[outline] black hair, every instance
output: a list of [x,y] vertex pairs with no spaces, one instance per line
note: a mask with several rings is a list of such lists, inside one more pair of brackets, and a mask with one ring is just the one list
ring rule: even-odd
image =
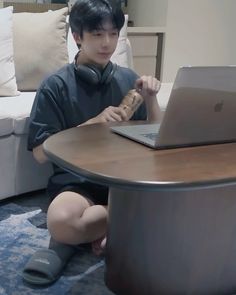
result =
[[92,32],[93,30],[102,29],[103,22],[107,20],[111,21],[115,29],[119,32],[124,24],[124,14],[117,2],[113,0],[77,0],[72,7],[70,14],[69,21],[71,28],[72,32],[78,33],[82,39],[84,31]]

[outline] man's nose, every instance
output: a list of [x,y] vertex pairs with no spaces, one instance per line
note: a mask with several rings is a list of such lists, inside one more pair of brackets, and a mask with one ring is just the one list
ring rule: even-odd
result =
[[110,37],[108,33],[106,34],[104,34],[103,39],[103,45],[105,46],[109,44],[110,42]]

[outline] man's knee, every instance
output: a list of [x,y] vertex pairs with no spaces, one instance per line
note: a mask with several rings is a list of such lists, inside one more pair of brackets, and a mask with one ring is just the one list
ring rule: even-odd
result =
[[78,199],[74,197],[73,193],[69,192],[68,196],[64,193],[55,198],[48,208],[47,219],[47,223],[48,229],[54,239],[60,242],[66,242],[74,233],[80,231],[82,235],[85,230],[80,220],[84,212],[89,205],[85,202],[83,200],[79,201],[79,194]]

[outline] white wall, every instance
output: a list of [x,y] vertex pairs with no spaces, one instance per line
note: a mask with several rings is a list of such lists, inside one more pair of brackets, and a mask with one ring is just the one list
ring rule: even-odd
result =
[[165,26],[166,24],[166,20],[167,10],[168,0],[128,0],[128,4],[127,11],[129,15],[129,19],[133,21],[134,21],[134,26],[138,27],[149,26]]
[[236,10],[236,0],[168,0],[168,6],[166,36],[164,51],[162,81],[169,82],[174,80],[178,67],[184,65],[221,65],[236,64],[236,36],[235,32],[236,22],[235,14]]
[[163,62],[162,81],[167,82],[173,82],[178,68],[183,65],[221,65],[236,64],[236,35],[235,31],[236,25],[236,0],[143,0],[128,0],[128,8],[129,18],[135,21],[135,26],[166,26],[166,36],[164,46]]

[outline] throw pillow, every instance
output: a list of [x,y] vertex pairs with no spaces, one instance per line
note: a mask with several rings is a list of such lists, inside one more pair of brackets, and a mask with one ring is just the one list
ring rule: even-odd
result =
[[0,96],[15,96],[19,94],[17,90],[17,86],[15,76],[15,69],[13,55],[13,39],[12,26],[13,6],[0,9]]
[[14,51],[14,55],[17,85],[19,90],[26,91],[33,91],[37,89],[44,78],[64,65],[68,62],[68,55],[66,41],[67,34],[66,21],[66,16],[68,13],[68,8],[63,8],[58,10],[39,13],[29,13],[25,12],[13,14],[13,29]]
[[119,65],[125,67],[129,67],[129,64],[127,50],[127,31],[128,15],[125,15],[125,22],[120,32],[119,38],[116,49],[111,58],[111,61],[118,64]]
[[69,25],[69,17],[68,15],[66,20],[68,28],[67,47],[68,49],[69,61],[70,63],[74,61],[75,56],[78,52],[78,48],[71,31],[71,29]]

